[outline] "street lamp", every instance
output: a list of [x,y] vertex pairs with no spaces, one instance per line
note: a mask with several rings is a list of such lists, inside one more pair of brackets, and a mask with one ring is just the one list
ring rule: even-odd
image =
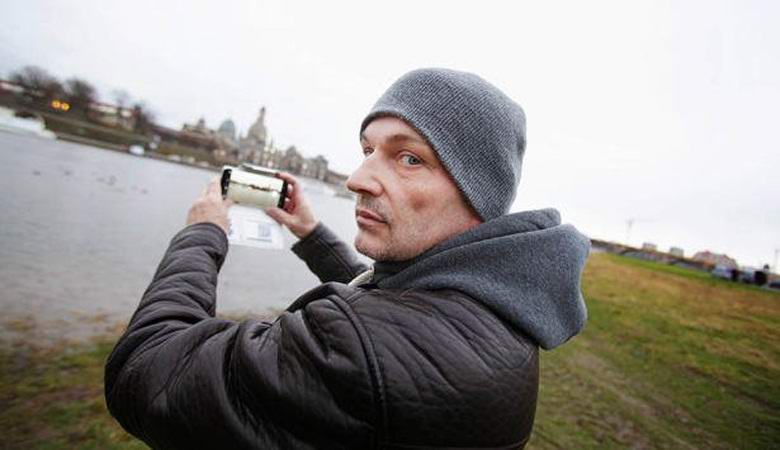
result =
[[70,107],[69,103],[55,99],[51,103],[52,108],[63,111],[67,111],[71,108]]

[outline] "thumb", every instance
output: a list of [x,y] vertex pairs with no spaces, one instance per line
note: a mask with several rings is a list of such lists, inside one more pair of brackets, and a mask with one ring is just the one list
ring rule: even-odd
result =
[[293,218],[293,216],[285,211],[277,207],[273,207],[265,210],[266,214],[279,223],[283,225],[289,225]]

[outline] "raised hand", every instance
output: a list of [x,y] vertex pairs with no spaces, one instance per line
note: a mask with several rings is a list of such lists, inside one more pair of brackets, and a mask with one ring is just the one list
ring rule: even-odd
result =
[[297,237],[301,239],[309,235],[314,229],[318,222],[315,217],[307,198],[305,196],[301,185],[295,177],[288,173],[282,172],[278,172],[275,176],[287,181],[288,185],[287,192],[287,197],[283,209],[276,207],[269,208],[265,210],[268,215],[279,223],[285,226]]
[[228,209],[233,203],[231,200],[222,198],[219,177],[214,177],[201,194],[194,202],[189,211],[186,223],[188,225],[204,222],[214,223],[221,227],[227,235],[230,228],[230,221],[228,217]]

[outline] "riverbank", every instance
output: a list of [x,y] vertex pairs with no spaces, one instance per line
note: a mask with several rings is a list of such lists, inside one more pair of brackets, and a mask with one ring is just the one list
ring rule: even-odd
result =
[[[576,448],[711,448],[769,448],[780,439],[780,294],[723,283],[680,270],[671,272],[666,267],[606,254],[591,255],[583,280],[590,318],[584,333],[560,349],[542,353],[541,387],[534,433],[528,449]],[[28,338],[2,346],[0,357],[0,424],[4,430],[5,448],[145,448],[121,430],[106,411],[102,395],[102,366],[123,326],[105,322],[106,332],[89,340],[40,346],[35,339],[37,323],[25,330],[21,320],[19,332]]]

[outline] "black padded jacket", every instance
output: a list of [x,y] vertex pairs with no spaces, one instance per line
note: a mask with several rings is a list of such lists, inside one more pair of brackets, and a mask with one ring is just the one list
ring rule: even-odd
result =
[[217,225],[202,223],[183,228],[173,239],[126,330],[106,363],[105,396],[110,412],[125,429],[154,448],[307,448],[408,449],[431,448],[522,448],[530,437],[538,389],[538,346],[533,340],[470,296],[454,290],[382,289],[373,284],[345,285],[364,268],[323,226],[292,248],[325,283],[299,297],[273,322],[250,320],[239,322],[215,318],[217,277],[229,247],[224,233]]

